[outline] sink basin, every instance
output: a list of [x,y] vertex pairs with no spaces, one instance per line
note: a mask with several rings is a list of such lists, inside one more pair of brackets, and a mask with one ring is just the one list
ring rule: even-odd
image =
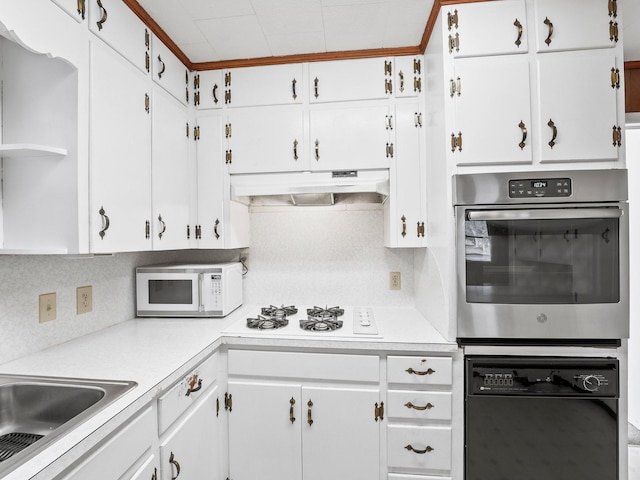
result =
[[0,476],[29,459],[45,448],[57,437],[73,428],[111,403],[127,391],[136,386],[136,382],[53,377],[0,375]]

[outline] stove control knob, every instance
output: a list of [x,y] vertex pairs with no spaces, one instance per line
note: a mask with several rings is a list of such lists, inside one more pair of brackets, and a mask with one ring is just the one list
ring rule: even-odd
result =
[[597,391],[601,385],[601,381],[600,380],[597,376],[593,375],[588,375],[583,378],[583,385],[586,391],[594,392]]

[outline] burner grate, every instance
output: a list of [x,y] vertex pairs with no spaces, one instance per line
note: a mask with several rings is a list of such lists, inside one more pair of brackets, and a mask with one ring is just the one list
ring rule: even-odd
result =
[[43,437],[43,435],[35,434],[14,432],[0,436],[0,462],[4,461],[28,447]]
[[268,307],[263,307],[261,310],[262,315],[280,317],[284,317],[296,314],[299,310],[294,306],[287,306],[281,305],[283,306],[277,307],[272,305]]
[[308,318],[300,320],[300,328],[311,331],[333,331],[341,328],[344,322],[337,317],[344,315],[344,310],[337,307],[315,307],[307,309]]
[[289,322],[286,317],[267,316],[261,315],[257,315],[257,318],[248,318],[246,324],[248,328],[261,330],[274,329],[280,328],[286,326]]

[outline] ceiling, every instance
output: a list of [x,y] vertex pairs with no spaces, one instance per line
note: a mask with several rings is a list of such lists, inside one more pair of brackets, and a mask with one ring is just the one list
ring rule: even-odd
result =
[[[417,47],[422,42],[434,0],[137,0],[138,4],[158,25],[192,64],[313,54],[336,52]],[[618,0],[619,10],[624,18],[623,30],[625,61],[640,60],[640,2],[636,0]],[[446,1],[435,0],[438,5]]]

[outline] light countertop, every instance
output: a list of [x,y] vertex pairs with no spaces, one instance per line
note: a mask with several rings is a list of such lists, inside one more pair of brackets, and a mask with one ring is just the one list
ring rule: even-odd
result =
[[133,319],[16,360],[0,365],[0,373],[135,381],[138,385],[102,410],[63,435],[42,452],[4,477],[5,480],[50,479],[75,462],[93,447],[183,376],[222,345],[277,349],[341,351],[414,354],[458,351],[456,343],[445,340],[419,312],[409,307],[375,307],[374,312],[380,336],[376,338],[361,336],[354,337],[298,336],[281,336],[275,331],[242,331],[234,327],[260,310],[252,306],[243,306],[225,318],[219,319],[165,318],[141,318]]

